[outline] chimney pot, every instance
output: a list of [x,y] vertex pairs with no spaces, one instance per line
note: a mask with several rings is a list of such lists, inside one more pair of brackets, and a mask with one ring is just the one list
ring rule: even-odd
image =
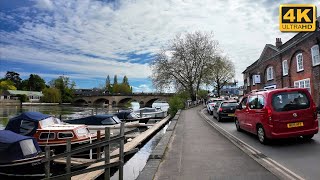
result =
[[280,47],[282,44],[281,38],[276,38],[276,44],[275,42],[276,47]]

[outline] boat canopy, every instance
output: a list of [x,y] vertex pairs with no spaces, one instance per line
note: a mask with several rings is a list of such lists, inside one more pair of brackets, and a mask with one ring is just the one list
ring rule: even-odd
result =
[[15,118],[10,119],[5,129],[8,130],[12,131],[16,133],[28,136],[33,136],[36,131],[36,130],[38,127],[38,122],[47,118],[51,116],[47,115],[46,115],[39,112],[23,112],[25,113],[21,113],[19,116],[13,117]]
[[64,121],[64,122],[72,124],[77,124],[94,125],[112,125],[117,124],[122,122],[115,116],[111,114],[98,114],[100,115],[95,115],[82,118],[70,120]]
[[35,138],[28,136],[24,136],[13,132],[8,130],[0,130],[0,163],[4,163],[9,162],[16,160],[33,157],[37,155],[37,154],[41,152],[41,150]]

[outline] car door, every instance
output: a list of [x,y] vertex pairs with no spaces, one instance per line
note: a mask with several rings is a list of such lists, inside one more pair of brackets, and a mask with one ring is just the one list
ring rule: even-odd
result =
[[239,105],[241,108],[236,110],[236,116],[238,120],[241,127],[241,128],[246,129],[247,129],[245,121],[246,121],[247,107],[247,97],[246,97],[242,98],[242,99]]
[[257,107],[258,101],[258,96],[256,95],[252,95],[254,96],[249,96],[248,101],[248,106],[246,122],[247,127],[250,132],[255,133],[255,124],[256,126],[258,119],[259,121],[259,116],[257,112],[258,106]]

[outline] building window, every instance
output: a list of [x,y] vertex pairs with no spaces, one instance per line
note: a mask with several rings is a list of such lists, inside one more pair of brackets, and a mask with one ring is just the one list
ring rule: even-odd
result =
[[289,75],[288,74],[288,64],[287,60],[284,60],[282,63],[283,72],[283,76]]
[[308,79],[305,79],[297,81],[294,82],[294,87],[297,88],[304,88],[308,89],[308,90],[311,94],[310,82],[310,78],[306,78]]
[[273,77],[273,67],[268,67],[267,70],[267,81],[275,79]]
[[318,45],[314,45],[311,49],[312,58],[312,62],[313,66],[319,65],[320,63],[319,51],[319,47]]
[[300,55],[299,53],[296,57],[297,63],[297,72],[303,71],[304,70],[303,65],[303,57],[301,52]]

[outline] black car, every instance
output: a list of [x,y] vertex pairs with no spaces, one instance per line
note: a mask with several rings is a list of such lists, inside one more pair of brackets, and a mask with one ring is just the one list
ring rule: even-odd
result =
[[238,104],[236,101],[224,101],[219,104],[220,105],[215,106],[213,113],[213,117],[217,119],[219,122],[223,120],[221,119],[234,119],[235,115],[235,111]]

